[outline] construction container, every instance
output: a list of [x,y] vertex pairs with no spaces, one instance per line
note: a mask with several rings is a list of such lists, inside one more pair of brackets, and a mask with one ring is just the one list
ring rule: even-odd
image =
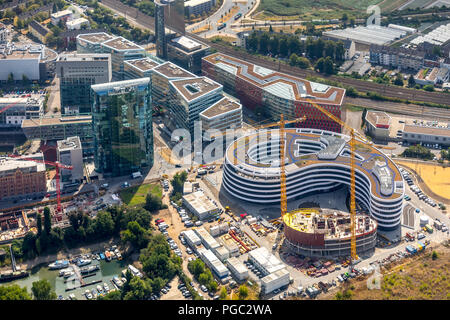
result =
[[429,223],[429,219],[428,216],[424,215],[420,216],[420,226],[423,227]]
[[220,227],[217,225],[210,228],[210,234],[214,237],[219,236],[221,234]]

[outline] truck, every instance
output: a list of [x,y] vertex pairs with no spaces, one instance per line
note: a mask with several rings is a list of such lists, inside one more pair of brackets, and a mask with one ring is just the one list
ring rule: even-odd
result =
[[410,245],[406,246],[406,251],[411,254],[415,254],[417,251],[417,249]]
[[224,23],[220,24],[217,28],[217,30],[220,30],[225,28],[226,27],[226,23]]
[[234,20],[238,20],[241,16],[242,18],[242,13],[239,13],[235,15]]
[[141,172],[139,171],[135,172],[134,171],[131,175],[132,179],[141,178],[142,176]]
[[441,230],[442,228],[442,223],[439,221],[435,220],[434,222],[434,226],[437,230]]
[[426,231],[430,233],[433,233],[433,228],[428,224],[426,224],[425,227]]

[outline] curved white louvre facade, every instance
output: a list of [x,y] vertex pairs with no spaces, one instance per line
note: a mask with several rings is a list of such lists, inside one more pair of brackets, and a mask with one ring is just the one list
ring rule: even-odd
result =
[[[287,197],[288,201],[314,193],[331,191],[343,184],[350,185],[350,154],[349,137],[338,133],[315,129],[286,129],[286,155]],[[280,200],[279,135],[279,130],[269,130],[265,133],[253,134],[238,139],[228,147],[225,158],[223,186],[231,195],[242,200],[260,204],[278,204]],[[380,229],[388,230],[397,228],[400,223],[400,218],[403,207],[404,184],[401,174],[392,160],[371,145],[358,140],[355,144],[356,152],[356,200],[363,204],[369,210],[370,214],[377,222]]]

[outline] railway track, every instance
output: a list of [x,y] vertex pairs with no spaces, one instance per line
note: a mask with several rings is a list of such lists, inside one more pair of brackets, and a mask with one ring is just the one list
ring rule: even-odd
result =
[[[219,43],[214,43],[195,34],[187,33],[191,37],[196,40],[207,44],[218,51],[231,56],[262,66],[270,69],[275,70],[294,76],[303,78],[312,77],[318,77],[341,83],[345,85],[354,87],[357,90],[363,92],[374,92],[384,96],[415,101],[432,103],[446,105],[450,105],[450,94],[437,92],[428,92],[386,85],[350,78],[334,76],[326,76],[311,70],[306,70],[284,64],[279,61],[272,61],[252,55],[248,53],[240,51],[237,53],[235,49]],[[125,5],[117,0],[101,0],[100,2],[107,7],[123,13],[143,26],[154,32],[154,18],[144,14],[135,8]]]

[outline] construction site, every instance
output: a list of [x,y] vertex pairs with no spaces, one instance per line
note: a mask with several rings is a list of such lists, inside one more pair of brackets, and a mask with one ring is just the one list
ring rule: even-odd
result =
[[[350,214],[328,209],[322,209],[318,210],[310,209],[300,209],[295,211],[290,212],[283,217],[285,241],[287,246],[292,252],[306,256],[338,257],[350,255],[351,225]],[[377,238],[376,235],[377,225],[375,221],[368,216],[356,215],[356,245],[358,254],[374,251]]]

